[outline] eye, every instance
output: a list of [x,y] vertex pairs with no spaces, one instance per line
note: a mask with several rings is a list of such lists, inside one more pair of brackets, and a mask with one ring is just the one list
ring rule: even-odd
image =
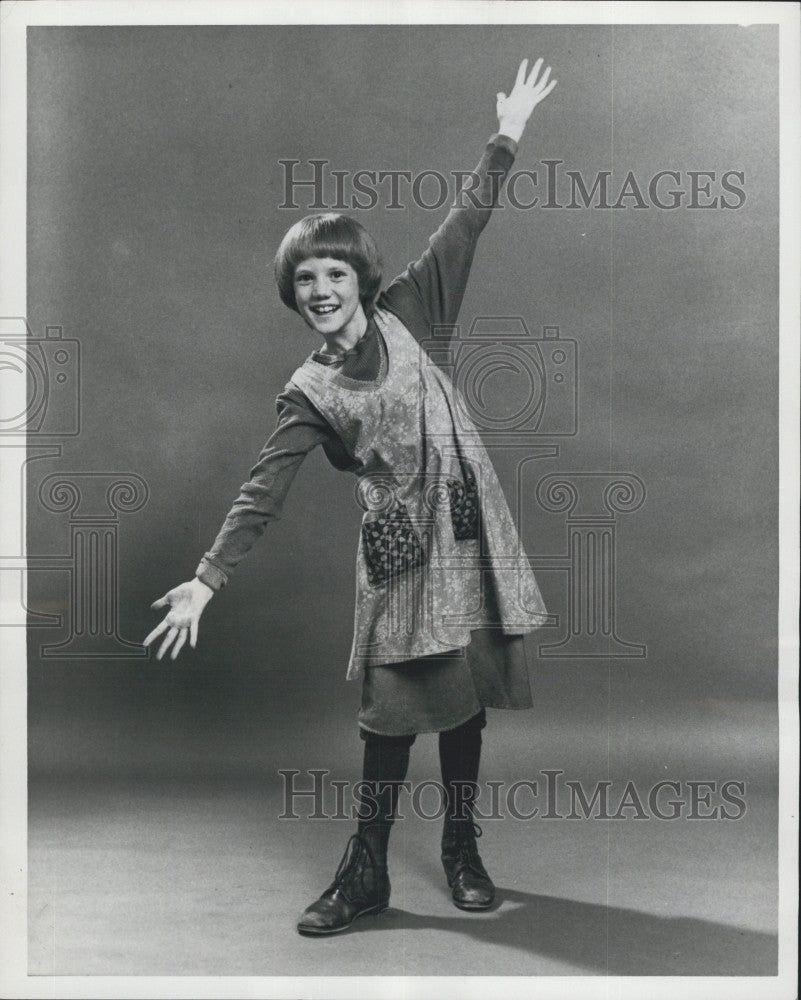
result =
[[311,276],[307,273],[295,274],[295,283],[298,284],[305,283],[311,280]]
[[336,279],[341,279],[347,277],[346,271],[337,269],[331,272],[331,276]]

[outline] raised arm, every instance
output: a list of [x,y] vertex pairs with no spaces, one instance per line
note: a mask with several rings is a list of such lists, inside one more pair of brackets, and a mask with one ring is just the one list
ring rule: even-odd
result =
[[557,81],[549,82],[550,66],[540,75],[543,59],[538,59],[529,75],[527,59],[520,64],[514,85],[508,97],[502,92],[496,95],[499,132],[491,137],[475,170],[465,177],[455,204],[442,224],[432,236],[424,253],[390,284],[379,300],[379,305],[395,313],[419,340],[430,338],[431,325],[455,323],[464,295],[477,241],[499,199],[506,176],[514,160],[520,139],[534,107],[550,93]]

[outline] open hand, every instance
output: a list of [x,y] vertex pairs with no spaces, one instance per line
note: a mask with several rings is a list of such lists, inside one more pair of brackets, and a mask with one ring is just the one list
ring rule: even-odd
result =
[[523,59],[519,67],[514,85],[508,97],[504,92],[498,92],[496,108],[502,133],[518,141],[534,108],[552,91],[556,84],[556,80],[549,81],[551,68],[547,66],[541,77],[538,79],[543,63],[543,58],[538,58],[527,78],[528,59]]
[[158,609],[170,605],[170,610],[163,621],[148,635],[143,644],[147,646],[166,631],[166,635],[156,655],[159,661],[172,644],[171,659],[175,660],[188,638],[192,648],[196,647],[199,619],[206,605],[214,594],[213,590],[197,578],[174,588],[151,605],[151,609]]

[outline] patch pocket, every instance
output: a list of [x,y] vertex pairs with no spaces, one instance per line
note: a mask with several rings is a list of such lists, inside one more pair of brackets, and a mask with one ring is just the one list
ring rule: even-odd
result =
[[454,536],[457,541],[478,539],[478,488],[472,468],[466,464],[462,464],[463,481],[448,478],[447,483],[450,501],[450,509]]
[[361,531],[364,556],[369,584],[373,587],[383,586],[391,579],[425,563],[425,553],[420,537],[411,520],[406,506],[396,499],[389,509],[363,521]]

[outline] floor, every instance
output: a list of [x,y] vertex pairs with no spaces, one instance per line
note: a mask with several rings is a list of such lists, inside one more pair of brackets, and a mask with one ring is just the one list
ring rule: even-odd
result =
[[[310,801],[297,800],[298,819],[281,819],[285,790],[277,773],[266,771],[201,777],[184,774],[139,777],[80,775],[31,779],[29,790],[29,974],[34,975],[176,975],[305,976],[320,975],[775,976],[777,957],[776,805],[766,780],[750,780],[746,814],[732,821],[634,819],[630,809],[623,820],[491,818],[483,822],[482,857],[499,890],[492,910],[472,915],[453,908],[438,859],[439,822],[409,815],[393,830],[390,855],[391,905],[382,915],[359,919],[349,931],[328,939],[306,939],[295,932],[295,918],[329,883],[353,825],[350,820],[313,820]],[[639,792],[660,778],[739,777],[744,761],[699,776],[687,766],[666,775],[656,758],[640,761]],[[564,777],[585,774],[589,791],[599,773],[578,754]],[[417,780],[435,760],[430,746],[421,753]],[[518,808],[527,812],[532,802],[521,793]],[[426,812],[437,807],[421,799]]]

